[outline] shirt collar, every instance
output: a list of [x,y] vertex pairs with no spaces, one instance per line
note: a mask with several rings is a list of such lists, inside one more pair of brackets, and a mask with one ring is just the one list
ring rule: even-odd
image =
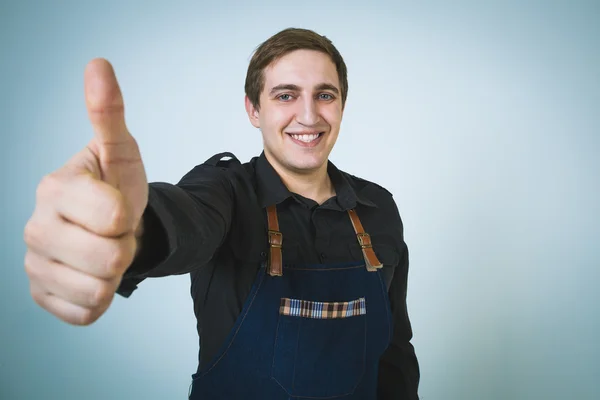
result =
[[[256,165],[257,193],[262,208],[264,208],[270,205],[278,204],[293,196],[267,159],[263,151],[257,160]],[[327,170],[336,192],[337,204],[345,211],[356,207],[357,203],[373,207],[377,207],[371,200],[357,193],[348,176],[337,168],[330,160],[328,164]]]
[[287,188],[275,170],[266,158],[264,150],[257,159],[255,168],[257,184],[257,194],[262,208],[264,208],[270,205],[277,205],[293,195]]

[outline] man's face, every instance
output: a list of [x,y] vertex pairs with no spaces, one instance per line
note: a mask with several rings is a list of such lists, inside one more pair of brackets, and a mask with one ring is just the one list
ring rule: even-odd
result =
[[295,173],[305,173],[312,172],[324,166],[337,139],[343,114],[340,85],[336,67],[327,54],[311,50],[299,50],[289,53],[264,69],[264,87],[260,97],[260,110],[255,109],[246,97],[246,107],[251,123],[262,131],[265,153],[269,161],[276,166]]

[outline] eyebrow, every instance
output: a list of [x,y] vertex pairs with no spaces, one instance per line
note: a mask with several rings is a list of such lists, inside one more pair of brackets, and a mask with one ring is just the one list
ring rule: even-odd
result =
[[[298,85],[292,84],[281,84],[273,87],[270,91],[270,96],[277,92],[284,90],[299,91],[302,89]],[[321,83],[314,88],[317,90],[329,90],[339,95],[339,90],[336,86],[326,83]]]

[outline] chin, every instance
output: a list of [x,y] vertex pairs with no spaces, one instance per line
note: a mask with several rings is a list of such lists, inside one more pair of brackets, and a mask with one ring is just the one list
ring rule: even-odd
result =
[[298,157],[288,157],[287,162],[288,167],[294,170],[307,172],[317,170],[325,164],[327,160],[327,157],[319,156],[303,155]]
[[274,146],[269,146],[269,143],[265,141],[265,148],[268,156],[272,157],[272,160],[285,169],[299,173],[307,173],[316,171],[323,167],[327,162],[329,154],[331,150],[331,144],[323,141],[312,148],[302,147],[295,143],[286,135],[283,143],[279,143]]

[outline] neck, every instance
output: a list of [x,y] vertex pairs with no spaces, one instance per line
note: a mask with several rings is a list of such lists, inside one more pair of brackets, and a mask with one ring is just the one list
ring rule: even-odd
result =
[[335,195],[335,189],[327,172],[327,161],[316,170],[303,172],[299,172],[287,169],[281,166],[276,162],[268,158],[270,163],[278,174],[289,191],[313,200],[319,204],[321,204]]

